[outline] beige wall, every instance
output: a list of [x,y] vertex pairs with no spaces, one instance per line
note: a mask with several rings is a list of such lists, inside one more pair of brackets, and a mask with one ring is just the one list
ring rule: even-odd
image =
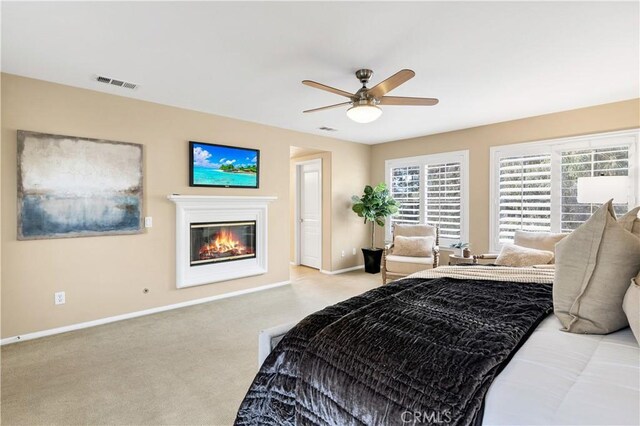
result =
[[[331,235],[330,270],[357,265],[358,259],[341,259],[338,247],[366,245],[366,228],[353,219],[348,207],[350,195],[358,192],[369,180],[369,146],[307,134],[30,79],[2,74],[2,147],[1,156],[2,220],[1,224],[2,286],[2,338],[200,298],[287,280],[289,276],[289,168],[289,146],[298,146],[328,151],[332,153]],[[94,237],[30,241],[16,241],[16,133],[18,129],[144,144],[145,179],[144,186],[144,214],[154,218],[154,227],[139,235]],[[165,198],[171,193],[218,195],[275,195],[279,199],[269,206],[269,272],[261,276],[177,290],[175,286],[175,206]],[[188,140],[259,148],[261,152],[261,177],[259,190],[243,189],[189,188],[188,183]],[[53,305],[54,291],[66,291],[66,305]],[[143,295],[143,287],[151,291]]]
[[[486,252],[489,247],[489,181],[490,147],[500,145],[581,135],[586,134],[635,128],[640,127],[640,99],[626,101],[534,117],[422,137],[376,145],[372,147],[371,177],[373,182],[384,181],[385,160],[389,159],[469,149],[470,185],[470,242],[472,246],[472,252],[479,253]],[[442,262],[447,262],[446,255]]]
[[[364,186],[371,183],[370,170],[370,157],[371,147],[367,145],[353,144],[340,152],[332,152],[332,216],[332,270],[336,271],[363,264],[362,254],[360,248],[369,246],[370,233],[370,226],[364,225],[361,220],[351,209],[351,196],[362,194]],[[356,256],[351,255],[352,248],[356,248]],[[345,257],[341,257],[341,250],[345,250]],[[365,158],[366,164],[360,161]]]
[[[640,127],[640,103],[638,99],[378,145],[370,146],[305,134],[222,117],[9,75],[2,74],[2,145],[0,153],[1,213],[1,300],[2,338],[101,318],[288,280],[290,245],[290,169],[281,165],[290,163],[290,146],[327,151],[324,170],[330,168],[331,183],[322,196],[330,198],[323,242],[324,269],[337,270],[362,264],[359,248],[368,245],[368,229],[350,209],[350,196],[360,194],[364,185],[384,181],[384,161],[388,159],[466,149],[470,149],[470,240],[476,253],[488,250],[489,199],[489,150],[491,146]],[[140,235],[21,241],[16,241],[16,133],[18,129],[139,143],[144,145],[145,167],[145,215],[154,217],[154,227]],[[174,205],[165,198],[170,193],[221,195],[276,195],[279,199],[271,204],[269,215],[269,272],[262,276],[177,290],[175,286],[174,250]],[[188,144],[189,140],[253,147],[261,149],[261,188],[256,190],[188,188]],[[67,304],[60,306],[53,305],[53,292],[66,290]],[[350,255],[353,247],[359,250],[356,256]],[[143,288],[150,288],[149,294],[143,294]]]

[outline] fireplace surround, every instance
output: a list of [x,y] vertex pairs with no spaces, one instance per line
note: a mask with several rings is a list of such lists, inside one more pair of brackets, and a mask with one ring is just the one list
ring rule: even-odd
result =
[[167,198],[176,204],[176,287],[181,288],[224,281],[267,273],[267,230],[268,204],[277,197],[251,196],[199,196],[171,195]]

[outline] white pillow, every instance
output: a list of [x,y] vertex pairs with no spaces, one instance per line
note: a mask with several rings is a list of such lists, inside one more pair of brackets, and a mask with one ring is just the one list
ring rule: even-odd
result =
[[[555,244],[568,235],[569,234],[563,233],[533,232],[519,230],[515,230],[514,244],[518,246],[540,250],[550,251],[555,253]],[[553,264],[553,259],[549,262]]]
[[535,265],[548,264],[554,257],[554,253],[549,251],[533,249],[531,248],[521,247],[514,244],[504,244],[495,264],[500,266],[523,267],[530,267]]
[[630,327],[639,344],[640,344],[640,272],[636,277],[631,280],[631,284],[625,295],[622,306],[629,322]]
[[395,236],[394,243],[393,254],[399,256],[422,257],[431,257],[433,254],[433,246],[436,238],[430,236],[426,237],[413,237]]

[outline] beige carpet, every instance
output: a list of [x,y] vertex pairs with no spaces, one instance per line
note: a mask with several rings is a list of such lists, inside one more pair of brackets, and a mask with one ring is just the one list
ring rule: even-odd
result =
[[3,425],[31,425],[44,424],[77,425],[84,424],[103,425],[173,424],[178,425],[227,425],[233,422],[238,407],[257,370],[257,336],[260,329],[298,320],[319,309],[363,292],[380,284],[380,276],[357,272],[328,276],[307,268],[292,268],[293,285],[92,328],[2,347],[2,389],[1,419]]

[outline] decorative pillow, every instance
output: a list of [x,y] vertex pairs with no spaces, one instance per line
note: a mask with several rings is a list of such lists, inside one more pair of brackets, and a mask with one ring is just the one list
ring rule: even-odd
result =
[[626,293],[624,298],[622,307],[626,315],[631,329],[638,343],[640,344],[640,272],[636,277],[631,280],[631,284]]
[[[526,231],[516,230],[514,238],[514,244],[523,247],[548,251],[555,253],[555,244],[568,235],[564,233],[531,232]],[[548,263],[553,263],[555,259],[553,259]]]
[[552,260],[554,256],[553,252],[523,247],[513,244],[504,244],[502,249],[495,263],[495,264],[500,266],[523,267],[530,267],[534,265],[547,264]]
[[435,239],[436,233],[436,227],[431,225],[423,224],[395,224],[393,227],[393,232],[394,236],[415,237],[420,237],[433,236]]
[[400,256],[423,257],[431,257],[433,254],[433,246],[435,241],[435,237],[413,237],[395,236],[394,243],[393,254]]
[[632,233],[640,238],[640,218],[638,218],[638,213],[640,210],[640,206],[639,206],[631,210],[618,220],[618,223],[622,225],[624,229]]
[[640,269],[640,239],[626,230],[616,220],[611,201],[605,204],[584,223],[556,245],[556,264],[553,291],[554,312],[567,332],[579,333],[607,334],[629,325],[622,307],[623,298],[628,288],[630,279],[636,275]]

